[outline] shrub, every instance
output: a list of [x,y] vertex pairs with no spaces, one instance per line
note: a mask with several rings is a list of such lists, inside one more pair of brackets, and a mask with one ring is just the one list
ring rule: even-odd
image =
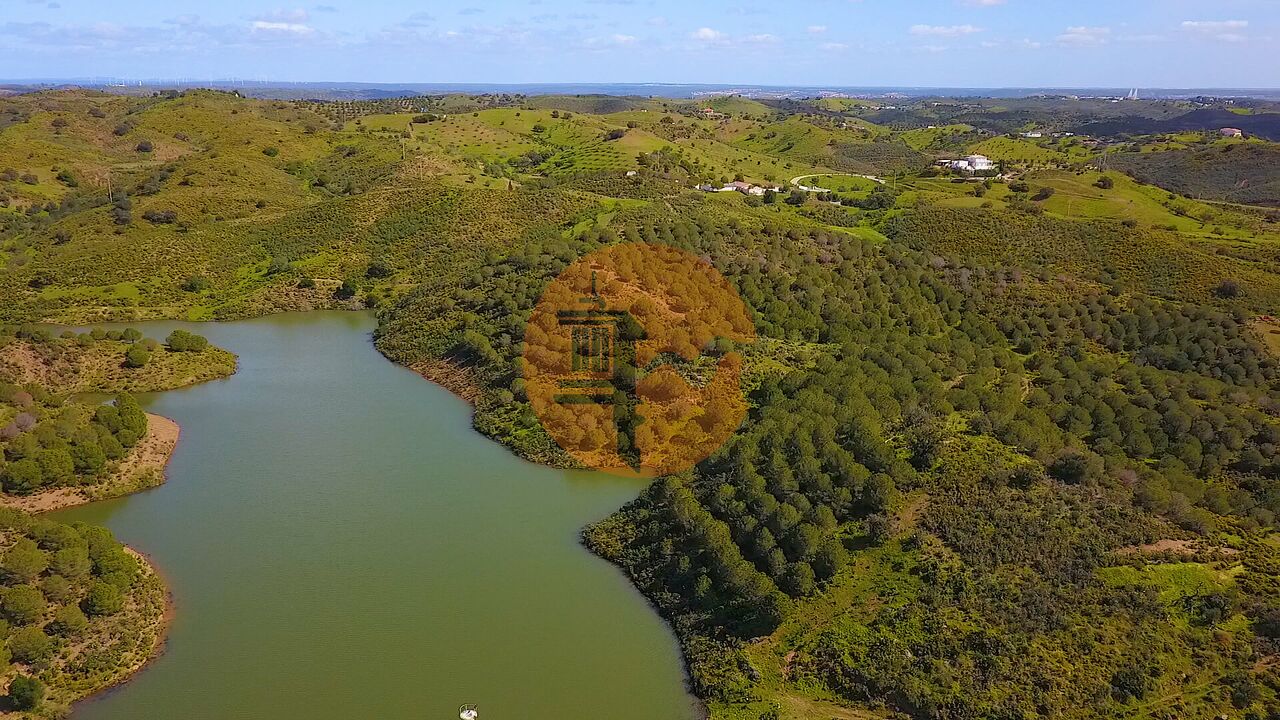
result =
[[275,147],[267,147],[262,150],[262,152],[265,156],[272,157],[276,157],[279,153],[279,149]]
[[201,275],[193,275],[187,277],[180,286],[183,291],[190,292],[201,292],[207,289],[209,285],[208,279]]
[[14,623],[20,625],[28,625],[40,619],[47,609],[47,603],[42,593],[36,587],[29,585],[19,585],[5,589],[3,593],[2,603],[5,616]]
[[41,574],[48,566],[48,559],[44,552],[39,549],[34,542],[26,538],[20,538],[6,551],[0,564],[6,576],[22,583],[31,582]]
[[1219,284],[1215,290],[1215,294],[1220,298],[1229,299],[1235,298],[1241,296],[1241,288],[1237,280],[1231,279],[1224,279]]
[[64,603],[71,599],[76,593],[76,589],[68,579],[60,575],[51,575],[42,582],[41,587],[42,592],[47,598],[55,603]]
[[275,275],[287,272],[291,269],[291,264],[287,259],[280,257],[274,257],[269,264],[266,273],[269,276]]
[[124,363],[125,367],[134,369],[143,367],[150,361],[150,354],[143,347],[135,345],[127,350],[125,354]]
[[38,708],[44,699],[45,689],[44,683],[35,677],[19,674],[10,683],[7,696],[12,707],[19,710],[34,710]]
[[178,352],[202,352],[210,345],[206,337],[180,329],[176,329],[170,333],[166,339],[166,344],[171,351]]
[[390,277],[393,273],[392,269],[384,260],[374,260],[369,265],[366,272],[366,276],[370,278],[378,279]]
[[82,608],[89,616],[100,616],[113,614],[118,612],[123,608],[124,600],[123,592],[117,586],[105,581],[98,581],[93,584],[82,603]]
[[176,221],[177,217],[176,212],[169,210],[148,210],[143,213],[143,219],[154,224],[170,224]]
[[307,277],[303,277],[298,280],[297,287],[301,289],[313,289],[317,286],[313,278]]
[[135,150],[140,153],[149,153],[153,151],[154,147],[151,141],[147,140],[142,140],[135,146]]
[[17,630],[9,636],[7,645],[13,659],[20,662],[30,663],[39,661],[48,657],[53,648],[53,640],[41,629],[37,627],[25,627]]
[[75,605],[70,605],[59,608],[55,613],[50,627],[56,634],[66,637],[78,635],[88,627],[89,621],[83,611]]
[[1095,182],[1095,186],[1101,189],[1108,190],[1112,189],[1114,186],[1114,181],[1110,176],[1104,175]]

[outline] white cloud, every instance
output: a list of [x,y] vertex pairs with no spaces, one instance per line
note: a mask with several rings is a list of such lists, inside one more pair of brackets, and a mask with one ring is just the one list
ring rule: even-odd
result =
[[618,33],[605,37],[587,39],[582,42],[583,46],[592,49],[597,49],[601,50],[616,47],[626,47],[635,45],[639,39],[636,36]]
[[1209,32],[1217,32],[1243,29],[1249,27],[1249,21],[1245,20],[1227,20],[1223,21],[1183,21],[1181,26],[1185,29]]
[[314,28],[301,23],[277,22],[259,20],[251,23],[251,27],[254,32],[284,33],[298,35],[308,35],[314,33]]
[[1183,21],[1181,25],[1183,29],[1214,39],[1225,42],[1238,43],[1247,41],[1248,37],[1241,32],[1249,27],[1250,23],[1246,20],[1196,21]]
[[807,27],[807,32],[811,34],[821,34],[826,32],[828,28],[824,25],[811,25]]
[[747,42],[754,43],[768,44],[777,42],[778,38],[774,35],[767,33],[749,35],[742,39]]
[[1058,42],[1068,45],[1098,45],[1106,43],[1112,30],[1108,27],[1072,26],[1067,28],[1065,32],[1057,37]]
[[982,32],[982,29],[969,24],[948,26],[939,26],[922,24],[912,25],[909,31],[913,35],[936,36],[947,36],[951,37],[971,34]]
[[722,32],[708,27],[702,27],[691,33],[690,37],[695,40],[710,43],[724,42],[728,37]]
[[299,8],[292,9],[277,9],[267,13],[258,14],[251,17],[256,20],[271,22],[299,24],[304,23],[309,19],[309,15],[306,10]]
[[838,51],[847,49],[848,45],[845,43],[837,42],[829,42],[819,45],[820,49],[832,51]]

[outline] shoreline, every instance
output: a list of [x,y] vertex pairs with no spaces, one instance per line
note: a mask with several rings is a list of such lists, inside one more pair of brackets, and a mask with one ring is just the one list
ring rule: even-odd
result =
[[57,488],[26,496],[0,495],[0,506],[10,507],[34,514],[38,514],[124,496],[159,486],[165,482],[165,469],[180,438],[180,427],[173,419],[147,412],[148,423],[147,434],[118,464],[111,476],[102,482],[94,485]]
[[[504,447],[509,453],[523,461],[549,468],[570,469],[547,458],[537,459],[477,427],[478,403],[484,393],[484,387],[471,369],[448,359],[425,360],[411,364],[399,362],[389,357],[371,341],[380,358],[412,372],[420,378],[443,389],[470,406],[472,430],[486,439]],[[164,470],[176,446],[180,429],[174,420],[148,412],[148,435],[135,449],[152,439],[153,426],[168,424],[172,426],[173,439],[162,455],[163,462],[146,464],[139,472],[149,469],[159,473],[154,482],[137,486],[117,482],[115,477],[100,486],[112,485],[111,490],[89,497],[84,488],[65,488],[19,499],[28,500],[47,498],[48,506],[27,512],[41,513],[121,497],[155,487],[165,482]],[[147,555],[127,545],[125,549],[140,560],[160,582],[164,598],[164,606],[151,650],[144,659],[133,665],[118,679],[68,703],[70,707],[101,698],[123,687],[164,653],[169,631],[176,616],[176,608],[170,586],[163,574]],[[577,544],[590,555],[606,562],[619,572],[643,603],[658,616],[678,646],[677,653],[685,688],[695,707],[695,716],[701,720],[709,717],[706,700],[695,693],[692,686],[691,668],[682,647],[674,624],[626,571],[624,567],[601,554],[584,538],[589,526],[578,529]],[[369,312],[364,308],[317,308],[310,310],[293,310],[207,320],[202,322],[237,322],[282,313],[334,310],[349,312]],[[10,501],[15,499],[0,495],[0,505],[16,506]],[[169,318],[152,318],[135,322],[161,321]],[[61,490],[64,497],[53,498]]]
[[[29,496],[18,497],[4,496],[0,503],[35,515],[128,495],[159,486],[167,480],[165,471],[179,440],[181,428],[173,419],[147,412],[148,424],[147,435],[121,460],[110,478],[96,486],[60,488]],[[161,606],[158,616],[139,633],[152,635],[148,648],[130,663],[117,669],[105,684],[77,697],[57,700],[67,708],[100,697],[126,684],[160,657],[166,649],[169,631],[177,613],[170,583],[151,557],[127,544],[123,544],[124,551],[139,561],[142,574],[129,596],[131,604],[145,608],[156,592]],[[0,717],[26,717],[26,715],[0,712]]]
[[163,655],[167,647],[168,635],[176,615],[176,606],[170,584],[167,578],[150,556],[128,545],[124,545],[124,550],[137,559],[151,577],[158,581],[163,595],[163,606],[150,648],[143,658],[122,670],[120,677],[99,688],[68,702],[70,707],[102,698],[127,684]]

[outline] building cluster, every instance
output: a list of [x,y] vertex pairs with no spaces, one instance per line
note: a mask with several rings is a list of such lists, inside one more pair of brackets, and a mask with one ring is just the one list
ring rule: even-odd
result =
[[739,192],[745,195],[758,196],[763,196],[768,191],[780,192],[782,188],[776,186],[764,187],[741,181],[734,181],[719,187],[709,184],[698,185],[697,189],[706,192]]

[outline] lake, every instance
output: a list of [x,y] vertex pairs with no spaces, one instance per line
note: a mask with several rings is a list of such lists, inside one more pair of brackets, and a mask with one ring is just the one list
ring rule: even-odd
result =
[[148,411],[174,418],[183,430],[164,485],[141,494],[59,512],[52,517],[105,524],[123,541],[151,557],[168,581],[177,607],[165,654],[126,685],[75,707],[75,720],[200,719],[455,718],[462,703],[478,703],[481,719],[557,720],[577,716],[630,720],[688,720],[696,716],[672,633],[618,570],[580,547],[578,531],[636,497],[643,483],[601,474],[562,471],[529,464],[471,430],[469,406],[451,394],[381,357],[371,343],[374,318],[368,313],[314,312],[219,324],[157,322],[133,324],[150,337],[163,338],[172,328],[185,327],[238,354],[241,368],[231,379],[140,397]]

